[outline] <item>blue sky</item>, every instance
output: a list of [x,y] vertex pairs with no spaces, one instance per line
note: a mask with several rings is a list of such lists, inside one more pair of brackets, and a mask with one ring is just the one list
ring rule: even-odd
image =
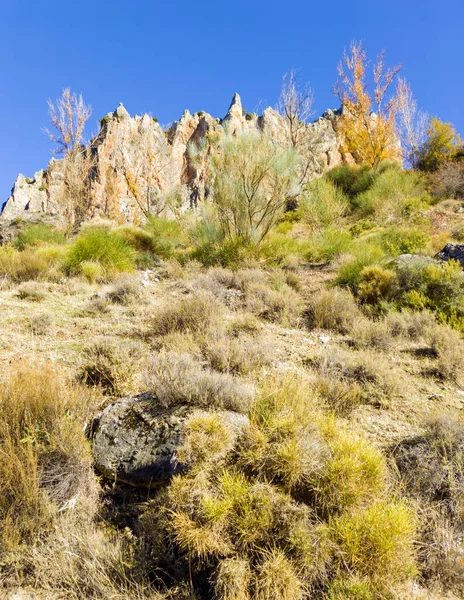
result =
[[455,124],[459,132],[464,133],[464,78],[462,58],[462,36],[464,28],[464,0],[393,0],[376,2],[365,0],[295,0],[286,3],[273,1],[160,1],[151,0],[114,1],[0,0],[0,204],[7,198],[18,172],[28,176],[47,165],[51,155],[50,143],[41,129],[47,125],[47,98],[57,99],[65,85],[82,94],[93,109],[89,131],[98,131],[98,120],[122,101],[131,114],[150,113],[164,123],[174,121],[187,108],[191,111],[204,110],[216,116],[223,116],[235,91],[240,92],[245,109],[252,111],[258,106],[274,105],[278,97],[282,75],[292,68],[301,69],[303,79],[310,82],[315,92],[315,109],[318,114],[338,104],[332,93],[338,61],[351,40],[363,40],[372,58],[385,47],[389,64],[403,62],[403,71],[423,109]]

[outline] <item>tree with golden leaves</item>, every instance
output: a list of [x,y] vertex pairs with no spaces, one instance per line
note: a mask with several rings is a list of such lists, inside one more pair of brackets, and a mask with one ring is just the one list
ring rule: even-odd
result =
[[343,112],[339,126],[339,131],[343,136],[346,150],[351,153],[358,162],[367,164],[374,168],[383,160],[396,160],[399,154],[398,139],[395,133],[395,120],[398,107],[398,101],[396,92],[391,93],[391,88],[401,68],[401,64],[390,69],[384,66],[385,51],[381,51],[373,70],[373,79],[374,85],[373,94],[369,93],[367,77],[368,58],[362,43],[352,42],[349,53],[345,52],[344,56],[338,67],[339,79],[335,87],[335,92],[343,106]]

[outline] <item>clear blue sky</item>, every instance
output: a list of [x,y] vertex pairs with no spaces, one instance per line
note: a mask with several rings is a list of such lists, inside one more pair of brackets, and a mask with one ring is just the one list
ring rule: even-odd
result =
[[310,82],[315,92],[317,114],[337,105],[332,90],[339,59],[351,40],[363,40],[372,58],[385,47],[389,63],[403,62],[404,71],[422,108],[456,125],[459,132],[464,133],[464,74],[463,64],[464,0],[351,0],[235,1],[133,0],[129,2],[92,0],[0,0],[0,206],[7,197],[18,172],[28,176],[48,164],[51,144],[41,130],[47,123],[47,98],[57,99],[65,85],[82,94],[93,107],[90,132],[98,131],[98,120],[122,101],[131,114],[150,113],[165,124],[177,119],[186,107],[191,111],[204,110],[216,116],[223,116],[235,91],[240,92],[245,109],[252,111],[260,103],[274,105],[279,93],[282,75],[293,67],[302,69],[302,77]]

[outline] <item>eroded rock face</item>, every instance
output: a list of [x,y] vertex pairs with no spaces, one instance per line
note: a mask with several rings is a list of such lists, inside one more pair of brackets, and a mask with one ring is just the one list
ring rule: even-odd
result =
[[[254,130],[268,134],[284,144],[288,142],[288,133],[285,119],[275,109],[267,108],[261,116],[245,115],[239,94],[235,94],[225,117],[221,120],[201,111],[192,115],[187,111],[168,130],[163,130],[156,120],[148,115],[131,117],[122,104],[113,112],[102,119],[100,132],[91,142],[88,152],[92,158],[93,166],[89,171],[87,185],[89,196],[88,217],[103,215],[119,222],[142,222],[146,216],[146,203],[153,202],[162,208],[164,195],[175,194],[183,208],[188,207],[189,185],[204,186],[204,173],[191,163],[188,153],[189,143],[198,145],[211,131],[220,136],[226,131],[233,134],[243,130]],[[38,171],[30,181],[20,174],[0,216],[0,220],[7,221],[27,213],[55,215],[65,214],[66,196],[67,192],[63,174],[64,170],[63,160],[52,160],[46,171]],[[340,140],[336,132],[337,112],[327,111],[321,118],[307,126],[308,136],[311,140],[311,165],[308,171],[308,178],[314,178],[344,161],[350,163],[350,157],[342,155]]]
[[[93,434],[93,455],[96,469],[109,479],[139,487],[155,487],[164,483],[172,476],[182,471],[183,466],[178,459],[177,451],[183,440],[183,428],[186,421],[193,412],[202,412],[191,407],[181,406],[170,408],[156,408],[151,395],[147,393],[134,397],[120,399],[108,406],[96,421]],[[228,411],[218,411],[219,415],[235,439],[249,423],[247,416]]]

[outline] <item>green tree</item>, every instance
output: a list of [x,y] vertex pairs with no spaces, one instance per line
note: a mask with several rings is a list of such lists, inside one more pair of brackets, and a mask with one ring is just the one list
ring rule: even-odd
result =
[[210,188],[213,201],[217,208],[220,225],[225,238],[242,240],[247,243],[260,243],[284,211],[288,199],[296,194],[296,170],[298,162],[298,155],[294,149],[282,149],[267,136],[256,132],[242,132],[235,136],[226,134],[220,144],[219,151],[211,155],[210,160],[211,175]]

